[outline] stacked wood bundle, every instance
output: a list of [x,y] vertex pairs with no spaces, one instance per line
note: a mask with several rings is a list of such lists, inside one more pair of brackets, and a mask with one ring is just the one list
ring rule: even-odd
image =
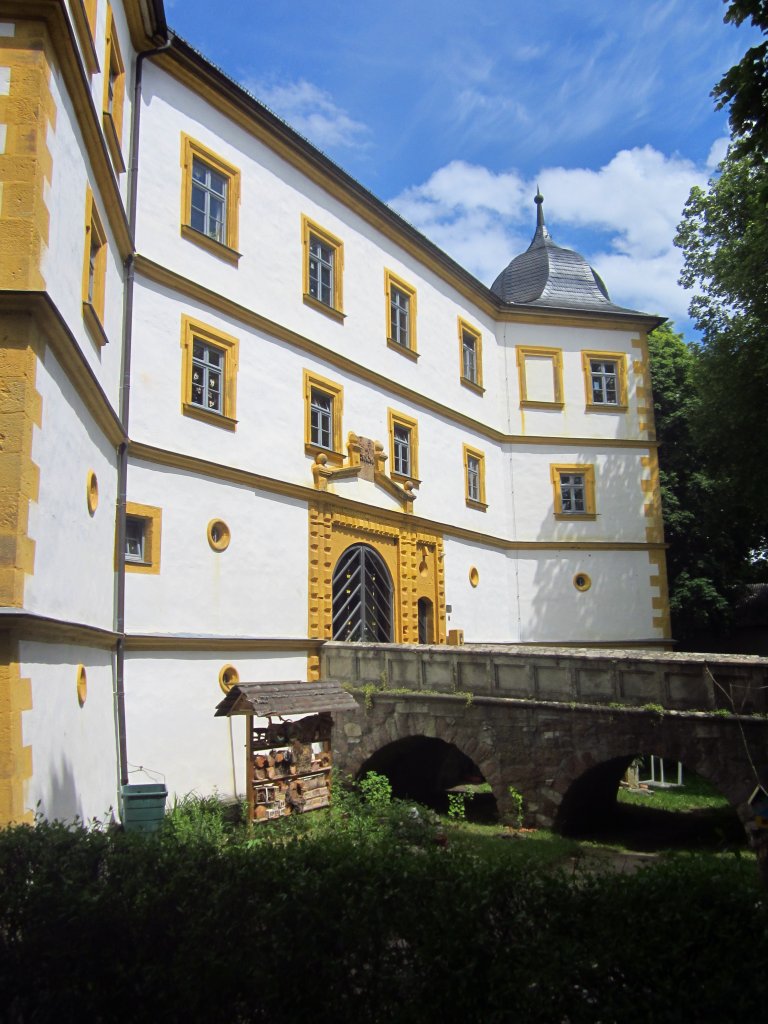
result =
[[[331,715],[320,714],[295,722],[283,722],[250,730],[249,765],[248,781],[252,821],[265,821],[295,813],[302,813],[330,805],[332,755],[330,749]],[[322,746],[321,751],[313,750],[313,746]]]
[[330,802],[329,776],[326,771],[291,781],[289,788],[288,801],[295,807],[297,811],[304,812],[328,806]]
[[254,768],[254,781],[258,782],[266,779],[273,780],[287,777],[298,773],[298,768],[294,761],[292,750],[272,750],[266,754],[256,754],[253,760]]

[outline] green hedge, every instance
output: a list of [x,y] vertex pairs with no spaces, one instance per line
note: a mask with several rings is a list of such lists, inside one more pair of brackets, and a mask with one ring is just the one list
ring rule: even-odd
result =
[[267,826],[237,839],[171,824],[157,837],[145,837],[45,823],[0,831],[0,1020],[17,1022],[70,1021],[339,1022],[540,1022],[720,1022],[763,1018],[768,919],[765,894],[757,886],[753,864],[679,858],[632,875],[568,876],[439,845],[432,830],[411,821],[404,812],[396,826],[342,816],[343,826],[309,831],[298,823],[286,828]]

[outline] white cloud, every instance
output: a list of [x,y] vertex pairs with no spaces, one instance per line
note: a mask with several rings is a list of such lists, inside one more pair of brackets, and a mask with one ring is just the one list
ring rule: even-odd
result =
[[715,140],[710,149],[706,162],[707,169],[711,172],[716,170],[718,166],[725,158],[730,142],[730,138],[726,135]]
[[677,284],[682,264],[682,254],[677,248],[671,248],[664,253],[649,257],[637,257],[630,254],[610,253],[596,253],[590,257],[590,262],[606,283],[613,301],[628,307],[662,315],[679,323],[686,320],[690,295]]
[[541,173],[542,188],[558,222],[608,233],[611,237],[611,246],[619,252],[643,258],[664,253],[669,249],[692,185],[706,183],[706,173],[690,161],[676,156],[668,157],[649,146],[618,152],[607,165],[597,170],[554,168]]
[[367,144],[368,126],[351,118],[346,112],[335,104],[330,94],[304,79],[292,82],[270,84],[253,80],[245,80],[243,84],[245,88],[319,148],[326,149],[363,146]]
[[[613,302],[685,320],[689,297],[677,283],[682,258],[673,241],[691,186],[706,184],[709,167],[644,146],[619,152],[599,170],[557,167],[543,169],[537,178],[545,198],[547,222],[557,243],[579,249],[605,280]],[[488,285],[511,259],[527,247],[535,226],[534,196],[537,180],[527,180],[514,170],[498,173],[482,166],[455,161],[436,170],[425,183],[407,189],[390,202],[399,213]]]

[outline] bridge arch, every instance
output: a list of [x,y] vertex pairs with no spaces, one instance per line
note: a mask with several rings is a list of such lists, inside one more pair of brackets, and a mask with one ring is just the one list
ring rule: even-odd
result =
[[620,782],[635,759],[640,756],[652,755],[683,763],[684,772],[693,772],[711,784],[728,803],[735,815],[739,815],[741,793],[735,794],[732,780],[722,778],[717,766],[708,758],[692,751],[685,745],[670,743],[648,749],[641,740],[632,746],[625,746],[623,752],[601,759],[591,753],[583,752],[572,755],[563,762],[542,810],[551,821],[555,830],[567,834],[583,834],[599,828],[606,823],[617,810],[617,798]]
[[[399,755],[411,755],[411,751],[427,751],[430,744],[423,741],[438,741],[438,745],[431,748],[433,753],[440,750],[439,743],[455,750],[459,765],[472,765],[482,779],[490,785],[498,808],[502,807],[505,797],[500,761],[500,752],[494,744],[494,737],[473,726],[471,715],[463,715],[457,710],[453,715],[433,716],[415,711],[389,714],[384,717],[375,716],[369,727],[361,730],[360,738],[342,759],[341,768],[355,777],[359,777],[367,771],[372,770],[387,774],[380,766],[389,763],[390,759]],[[405,741],[412,745],[397,746]]]
[[[358,772],[358,779],[371,770],[388,777],[396,798],[411,799],[444,813],[448,807],[447,791],[459,786],[475,785],[487,782],[482,770],[475,761],[455,745],[437,737],[421,735],[411,735],[393,741],[380,748],[364,761]],[[472,801],[469,812],[481,805],[483,816],[497,818],[498,812],[495,797],[490,800],[485,795]]]
[[[714,785],[744,822],[751,816],[747,801],[760,780],[764,786],[768,777],[766,746],[768,723],[764,718],[694,712],[661,712],[647,708],[563,704],[463,695],[421,688],[435,677],[445,689],[464,685],[464,675],[446,672],[446,660],[436,648],[421,649],[420,674],[411,674],[385,650],[369,644],[369,649],[353,656],[363,682],[372,684],[372,694],[361,700],[357,710],[335,715],[334,746],[338,768],[354,776],[374,753],[394,741],[411,736],[437,738],[454,745],[471,759],[491,786],[502,816],[513,810],[509,787],[514,786],[523,797],[526,825],[556,826],[561,805],[572,786],[590,769],[611,762],[616,762],[595,772],[590,781],[607,787],[610,777],[615,787],[629,762],[639,754],[653,754],[679,762]],[[385,672],[394,690],[379,690],[375,684]],[[337,674],[344,679],[351,653]]]

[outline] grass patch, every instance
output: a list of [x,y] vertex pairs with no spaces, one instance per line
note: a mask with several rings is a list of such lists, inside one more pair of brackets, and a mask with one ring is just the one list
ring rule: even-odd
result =
[[709,808],[720,809],[729,807],[728,802],[716,788],[705,779],[691,772],[685,772],[684,777],[684,785],[680,787],[650,787],[646,790],[631,790],[620,786],[618,797],[620,803],[637,806],[652,806],[659,809],[675,812],[684,812]]

